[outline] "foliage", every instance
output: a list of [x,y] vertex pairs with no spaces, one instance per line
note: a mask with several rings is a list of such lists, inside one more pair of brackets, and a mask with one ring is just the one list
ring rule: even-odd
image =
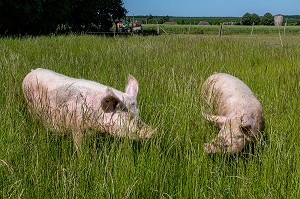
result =
[[242,24],[245,25],[259,25],[260,23],[260,18],[257,14],[253,13],[254,14],[246,13],[245,13],[242,18]]
[[252,15],[250,13],[246,13],[242,16],[242,20],[241,20],[243,25],[252,25]]
[[178,24],[182,24],[182,25],[186,24],[186,25],[190,24],[195,25],[199,23],[201,21],[207,21],[209,24],[214,25],[219,25],[220,23],[227,22],[240,22],[240,17],[184,17],[164,16],[154,16],[151,15],[147,16],[127,16],[127,18],[131,19],[135,18],[134,19],[140,20],[145,24],[156,24],[157,22],[161,24],[164,22],[169,21],[175,22]]
[[[300,141],[299,137],[300,91],[300,59],[299,55],[300,47],[299,36],[283,36],[285,47],[281,46],[278,36],[231,36],[221,37],[202,35],[174,35],[139,37],[106,37],[79,35],[51,37],[4,38],[0,39],[0,161],[0,198],[189,198],[300,198]],[[73,77],[93,80],[123,91],[128,74],[134,75],[139,82],[139,94],[138,98],[141,120],[157,129],[157,134],[154,138],[139,142],[95,134],[86,137],[81,157],[77,157],[71,137],[54,134],[30,114],[25,104],[21,88],[22,80],[31,69],[38,67],[48,68]],[[254,147],[250,148],[235,156],[220,154],[211,156],[204,153],[203,144],[216,137],[218,129],[203,118],[201,114],[201,102],[198,95],[205,79],[214,72],[225,72],[237,76],[251,88],[264,107],[266,124],[263,140]]]
[[47,1],[43,0],[23,1],[18,0],[16,1],[12,1],[0,0],[0,34],[5,35],[44,34],[55,33],[55,32],[59,26],[68,27],[65,29],[71,28],[73,32],[78,32],[96,29],[102,31],[109,30],[112,26],[112,20],[124,17],[127,11],[123,6],[122,0],[112,0],[108,1],[104,0],[55,0]]
[[253,13],[251,16],[251,20],[252,24],[256,25],[260,25],[261,18],[260,20],[260,18],[257,14]]
[[265,13],[261,19],[261,25],[264,25],[269,26],[274,25],[274,16],[270,13]]
[[[166,21],[173,21],[177,23],[177,24],[186,25],[190,25],[188,24],[194,25],[198,24],[201,21],[207,21],[209,24],[214,25],[219,25],[220,23],[229,22],[241,23],[242,21],[242,17],[184,17],[164,16],[157,16],[150,15],[146,16],[127,16],[128,21],[129,20],[133,19],[142,21],[145,24],[156,24],[157,22],[161,24],[161,23],[165,22],[164,17],[168,17],[169,20]],[[288,20],[288,25],[295,25],[300,24],[300,15],[288,15],[284,16],[284,21],[286,21],[287,18]],[[249,17],[249,21],[247,25],[252,25],[253,22],[251,20],[252,16]],[[274,20],[275,19],[272,19],[272,24]],[[250,13],[247,14],[251,15]]]

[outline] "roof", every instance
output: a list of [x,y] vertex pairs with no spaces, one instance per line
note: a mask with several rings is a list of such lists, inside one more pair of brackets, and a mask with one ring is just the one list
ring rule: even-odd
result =
[[174,22],[164,22],[164,24],[172,25],[176,25],[178,23]]
[[198,25],[210,25],[209,22],[205,21],[200,21]]

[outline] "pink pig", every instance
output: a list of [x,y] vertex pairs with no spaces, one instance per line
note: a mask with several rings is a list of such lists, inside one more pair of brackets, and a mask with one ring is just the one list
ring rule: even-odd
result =
[[220,73],[215,73],[204,82],[201,92],[201,97],[206,104],[206,109],[207,109],[217,115],[210,115],[203,113],[204,117],[208,120],[217,123],[220,129],[219,133],[216,139],[212,140],[211,142],[204,145],[204,150],[208,153],[215,153],[224,151],[233,154],[237,153],[243,149],[248,143],[252,142],[261,137],[261,133],[264,129],[265,122],[263,113],[263,109],[260,103],[254,95],[250,88],[239,79],[228,74]]
[[107,132],[112,135],[124,137],[128,136],[134,139],[145,138],[150,138],[156,131],[145,125],[139,118],[138,113],[137,97],[138,91],[138,82],[133,76],[129,76],[127,84],[125,89],[125,93],[93,81],[72,78],[55,72],[50,70],[39,68],[31,71],[24,79],[22,86],[26,101],[31,112],[38,115],[45,124],[54,131],[61,132],[70,132],[73,137],[76,149],[80,149],[82,137],[91,130],[94,130],[103,133]]

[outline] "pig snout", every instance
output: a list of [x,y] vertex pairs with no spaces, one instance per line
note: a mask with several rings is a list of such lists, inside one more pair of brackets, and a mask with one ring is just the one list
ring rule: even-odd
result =
[[131,138],[137,141],[137,140],[150,138],[154,136],[158,130],[154,129],[140,120],[141,119],[138,119],[136,125],[136,129],[135,133],[133,133],[131,134]]
[[145,138],[149,138],[153,137],[156,133],[156,129],[152,129],[151,127],[144,124],[143,127],[140,128],[139,133],[139,138],[143,139]]

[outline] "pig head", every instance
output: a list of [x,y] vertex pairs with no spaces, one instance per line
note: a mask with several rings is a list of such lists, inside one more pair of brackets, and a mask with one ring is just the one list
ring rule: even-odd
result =
[[71,133],[73,137],[76,149],[80,148],[81,141],[83,136],[88,133],[94,131],[100,132],[122,137],[127,136],[134,139],[150,138],[153,134],[154,130],[147,126],[139,119],[138,114],[137,96],[139,87],[136,79],[130,75],[125,88],[125,93],[93,81],[72,78],[55,72],[50,70],[40,68],[31,71],[24,79],[22,85],[23,92],[30,111],[35,114],[50,128],[54,131],[62,133],[67,132]]
[[204,145],[204,150],[209,153],[227,152],[233,154],[240,152],[247,144],[253,142],[261,137],[261,133],[264,129],[265,122],[263,114],[263,109],[260,103],[247,85],[237,78],[228,74],[220,73],[216,73],[209,77],[203,84],[201,92],[201,97],[206,111],[213,113],[211,114],[202,113],[205,118],[210,121],[215,123],[219,126],[220,130],[217,137],[210,142]]

